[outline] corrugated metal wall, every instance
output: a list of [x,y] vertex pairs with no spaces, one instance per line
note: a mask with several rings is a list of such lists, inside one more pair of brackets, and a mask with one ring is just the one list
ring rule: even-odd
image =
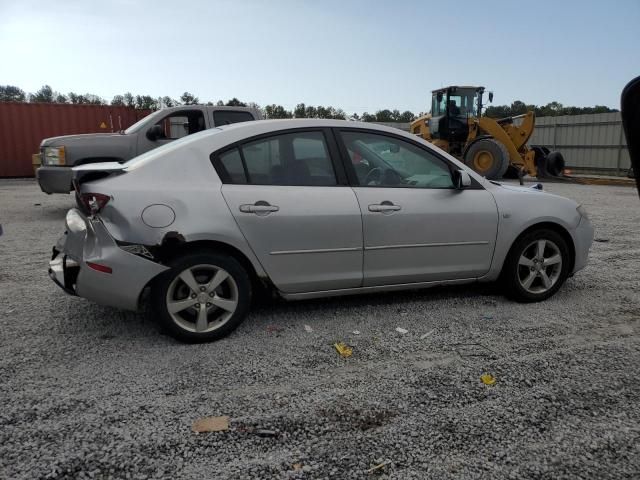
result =
[[86,133],[116,132],[129,126],[150,112],[124,107],[119,107],[92,105],[71,105],[61,104],[0,102],[0,177],[33,176],[33,172],[31,155],[39,152],[39,145],[42,139],[55,136]]
[[568,168],[598,171],[605,173],[618,174],[625,173],[630,166],[630,161],[625,137],[623,131],[620,112],[611,113],[549,117],[541,117],[536,119],[536,128],[529,144],[534,145],[542,145],[562,153],[564,157]]

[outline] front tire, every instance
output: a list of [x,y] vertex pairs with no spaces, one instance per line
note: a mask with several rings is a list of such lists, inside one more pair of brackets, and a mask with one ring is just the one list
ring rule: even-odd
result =
[[540,229],[529,232],[518,239],[511,248],[503,267],[502,280],[507,296],[519,302],[537,302],[547,299],[556,293],[568,277],[570,264],[570,249],[562,236],[553,230],[545,229]]
[[188,254],[178,257],[169,263],[171,269],[159,276],[152,286],[151,299],[152,308],[161,325],[173,337],[180,341],[191,343],[209,342],[220,339],[230,334],[245,318],[250,306],[252,291],[249,275],[239,262],[230,256],[203,251]]

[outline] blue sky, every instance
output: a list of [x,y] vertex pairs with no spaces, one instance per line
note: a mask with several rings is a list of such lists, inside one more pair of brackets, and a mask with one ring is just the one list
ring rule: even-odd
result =
[[276,103],[292,109],[298,102],[337,106],[348,112],[373,111],[384,108],[418,111],[427,111],[431,90],[449,84],[479,84],[495,92],[494,104],[505,104],[517,99],[540,105],[556,100],[566,105],[587,106],[598,104],[619,107],[619,95],[626,82],[640,74],[640,0],[579,1],[567,0],[523,2],[488,0],[481,1],[357,0],[196,0],[192,1],[72,0],[0,0],[0,84],[12,84],[33,92],[46,83],[61,92],[94,93],[110,100],[114,94],[125,93],[178,96],[187,89],[205,101],[236,97],[262,105]]

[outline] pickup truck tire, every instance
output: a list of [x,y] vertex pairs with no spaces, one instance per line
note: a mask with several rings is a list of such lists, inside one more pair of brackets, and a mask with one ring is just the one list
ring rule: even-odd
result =
[[159,276],[154,282],[151,288],[151,306],[160,324],[171,336],[180,341],[188,343],[197,343],[214,341],[229,335],[246,317],[251,303],[252,289],[250,277],[242,265],[234,257],[205,250],[201,250],[176,257],[169,262],[170,269]]

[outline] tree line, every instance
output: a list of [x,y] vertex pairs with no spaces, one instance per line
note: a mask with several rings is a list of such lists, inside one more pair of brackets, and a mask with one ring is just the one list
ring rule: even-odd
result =
[[[221,100],[201,102],[199,98],[186,91],[177,100],[169,96],[155,97],[148,95],[134,95],[129,92],[114,96],[110,102],[99,96],[91,93],[80,94],[73,92],[64,94],[54,90],[47,84],[34,93],[27,93],[18,87],[10,85],[0,85],[0,102],[16,102],[101,105],[123,106],[137,109],[154,111],[166,107],[201,104],[221,106],[243,106],[256,108],[261,111],[264,117],[269,119],[302,118],[344,119],[368,122],[410,122],[423,115],[424,111],[416,114],[410,111],[404,111],[384,109],[371,113],[365,112],[361,114],[356,113],[348,114],[342,109],[331,106],[315,106],[298,103],[293,110],[288,110],[281,105],[272,104],[261,107],[253,102],[243,102],[235,97],[225,102]],[[565,106],[555,101],[543,106],[537,106],[517,100],[510,105],[488,106],[483,115],[494,118],[503,118],[523,114],[532,109],[538,117],[595,113],[605,113],[619,111],[605,106],[583,107]]]

